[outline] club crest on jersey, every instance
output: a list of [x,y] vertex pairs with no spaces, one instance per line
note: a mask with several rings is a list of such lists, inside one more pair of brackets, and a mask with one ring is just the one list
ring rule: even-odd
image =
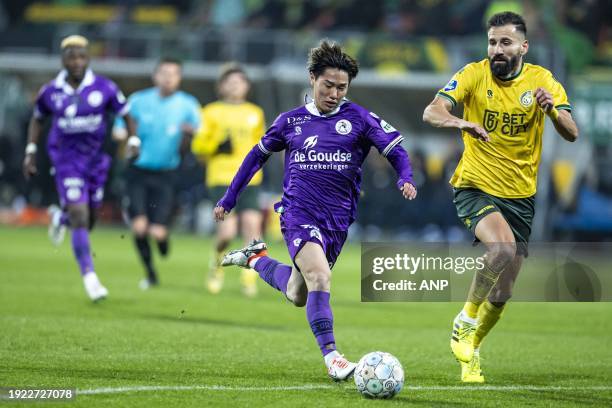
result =
[[487,91],[487,96],[488,98],[492,98],[493,96],[493,91],[489,89]]
[[352,130],[352,126],[351,122],[345,119],[342,119],[337,122],[336,123],[335,128],[336,132],[342,135],[346,135],[350,133]]
[[96,90],[94,91],[93,91],[88,95],[87,100],[88,104],[92,107],[97,107],[101,105],[103,101],[103,96],[101,92]]
[[455,90],[458,84],[457,80],[453,80],[450,80],[447,85],[442,89],[445,91],[450,91]]
[[532,92],[533,91],[529,90],[527,91],[526,91],[522,94],[521,95],[519,100],[522,106],[527,107],[531,106],[533,102]]
[[301,126],[295,126],[295,134],[297,135],[301,135],[302,133],[302,131]]
[[304,141],[302,149],[307,150],[313,148],[317,143],[318,139],[318,135],[314,135],[307,138]]

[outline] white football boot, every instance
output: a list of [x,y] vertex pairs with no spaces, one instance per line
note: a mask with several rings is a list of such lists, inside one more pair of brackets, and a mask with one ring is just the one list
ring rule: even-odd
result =
[[64,239],[66,231],[66,226],[61,223],[62,210],[56,205],[51,205],[47,211],[50,217],[50,222],[48,228],[48,234],[49,238],[53,245],[57,246],[61,245]]
[[95,272],[90,272],[83,276],[83,281],[86,292],[90,299],[95,302],[102,299],[106,298],[108,295],[108,291],[100,282]]
[[328,371],[329,377],[336,381],[341,381],[346,380],[352,376],[357,365],[357,364],[349,361],[341,354],[335,350],[325,356],[325,361]]
[[249,245],[241,249],[231,251],[224,256],[221,262],[221,266],[226,266],[235,265],[244,268],[249,268],[249,262],[252,258],[267,255],[267,246],[265,242],[258,240],[253,240]]

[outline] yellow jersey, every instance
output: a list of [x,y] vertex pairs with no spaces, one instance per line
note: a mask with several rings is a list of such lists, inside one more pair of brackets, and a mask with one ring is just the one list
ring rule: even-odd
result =
[[463,102],[463,120],[482,125],[489,134],[490,142],[484,142],[476,139],[466,132],[461,132],[465,148],[461,159],[450,181],[455,188],[476,188],[495,196],[503,198],[523,198],[532,196],[536,193],[537,173],[541,155],[543,129],[546,115],[538,106],[534,96],[536,89],[541,87],[551,93],[556,109],[572,110],[563,87],[548,70],[540,66],[527,63],[523,63],[520,71],[513,77],[503,80],[496,77],[491,72],[488,58],[478,62],[470,63],[454,75],[447,85],[438,92],[438,96],[448,99],[454,106]]
[[[192,152],[207,164],[206,183],[208,187],[229,185],[246,155],[259,142],[265,131],[265,120],[263,110],[258,106],[248,102],[237,104],[216,101],[203,107],[201,111],[201,126],[192,141]],[[259,185],[262,181],[262,173],[260,169],[254,176],[249,185]]]

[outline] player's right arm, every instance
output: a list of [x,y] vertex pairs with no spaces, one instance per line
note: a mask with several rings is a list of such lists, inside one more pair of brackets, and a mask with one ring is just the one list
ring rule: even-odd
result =
[[47,86],[43,86],[38,95],[35,104],[32,115],[29,122],[27,134],[28,141],[25,152],[25,156],[23,164],[23,170],[24,176],[27,180],[37,172],[36,163],[36,155],[43,126],[42,125],[45,116],[51,114],[51,111],[47,105],[47,100],[46,95],[49,89]]
[[469,122],[455,116],[450,113],[452,109],[452,105],[449,101],[438,96],[436,96],[432,102],[425,108],[423,115],[423,121],[435,127],[442,128],[456,128],[468,133],[475,138],[484,141],[489,141],[489,135],[483,127],[475,123]]
[[423,115],[423,121],[435,127],[442,128],[456,128],[466,132],[476,139],[485,141],[489,141],[489,136],[482,126],[462,119],[450,113],[455,105],[462,102],[469,97],[476,80],[476,75],[478,75],[478,68],[473,64],[469,64],[454,75],[447,85],[438,92],[434,99],[425,109]]
[[285,120],[282,114],[275,121],[258,143],[252,149],[246,156],[224,195],[219,201],[213,211],[215,220],[220,221],[224,219],[225,214],[230,212],[235,206],[240,193],[245,189],[253,177],[261,168],[272,154],[274,152],[278,152],[284,150],[286,145],[283,133],[284,122]]

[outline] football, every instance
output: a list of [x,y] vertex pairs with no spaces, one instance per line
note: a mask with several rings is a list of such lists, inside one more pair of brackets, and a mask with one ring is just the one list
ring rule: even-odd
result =
[[364,396],[369,398],[384,399],[392,398],[400,392],[403,386],[404,380],[404,371],[402,366],[398,359],[389,353],[378,351],[365,354],[358,363],[354,373],[354,380],[358,391]]

